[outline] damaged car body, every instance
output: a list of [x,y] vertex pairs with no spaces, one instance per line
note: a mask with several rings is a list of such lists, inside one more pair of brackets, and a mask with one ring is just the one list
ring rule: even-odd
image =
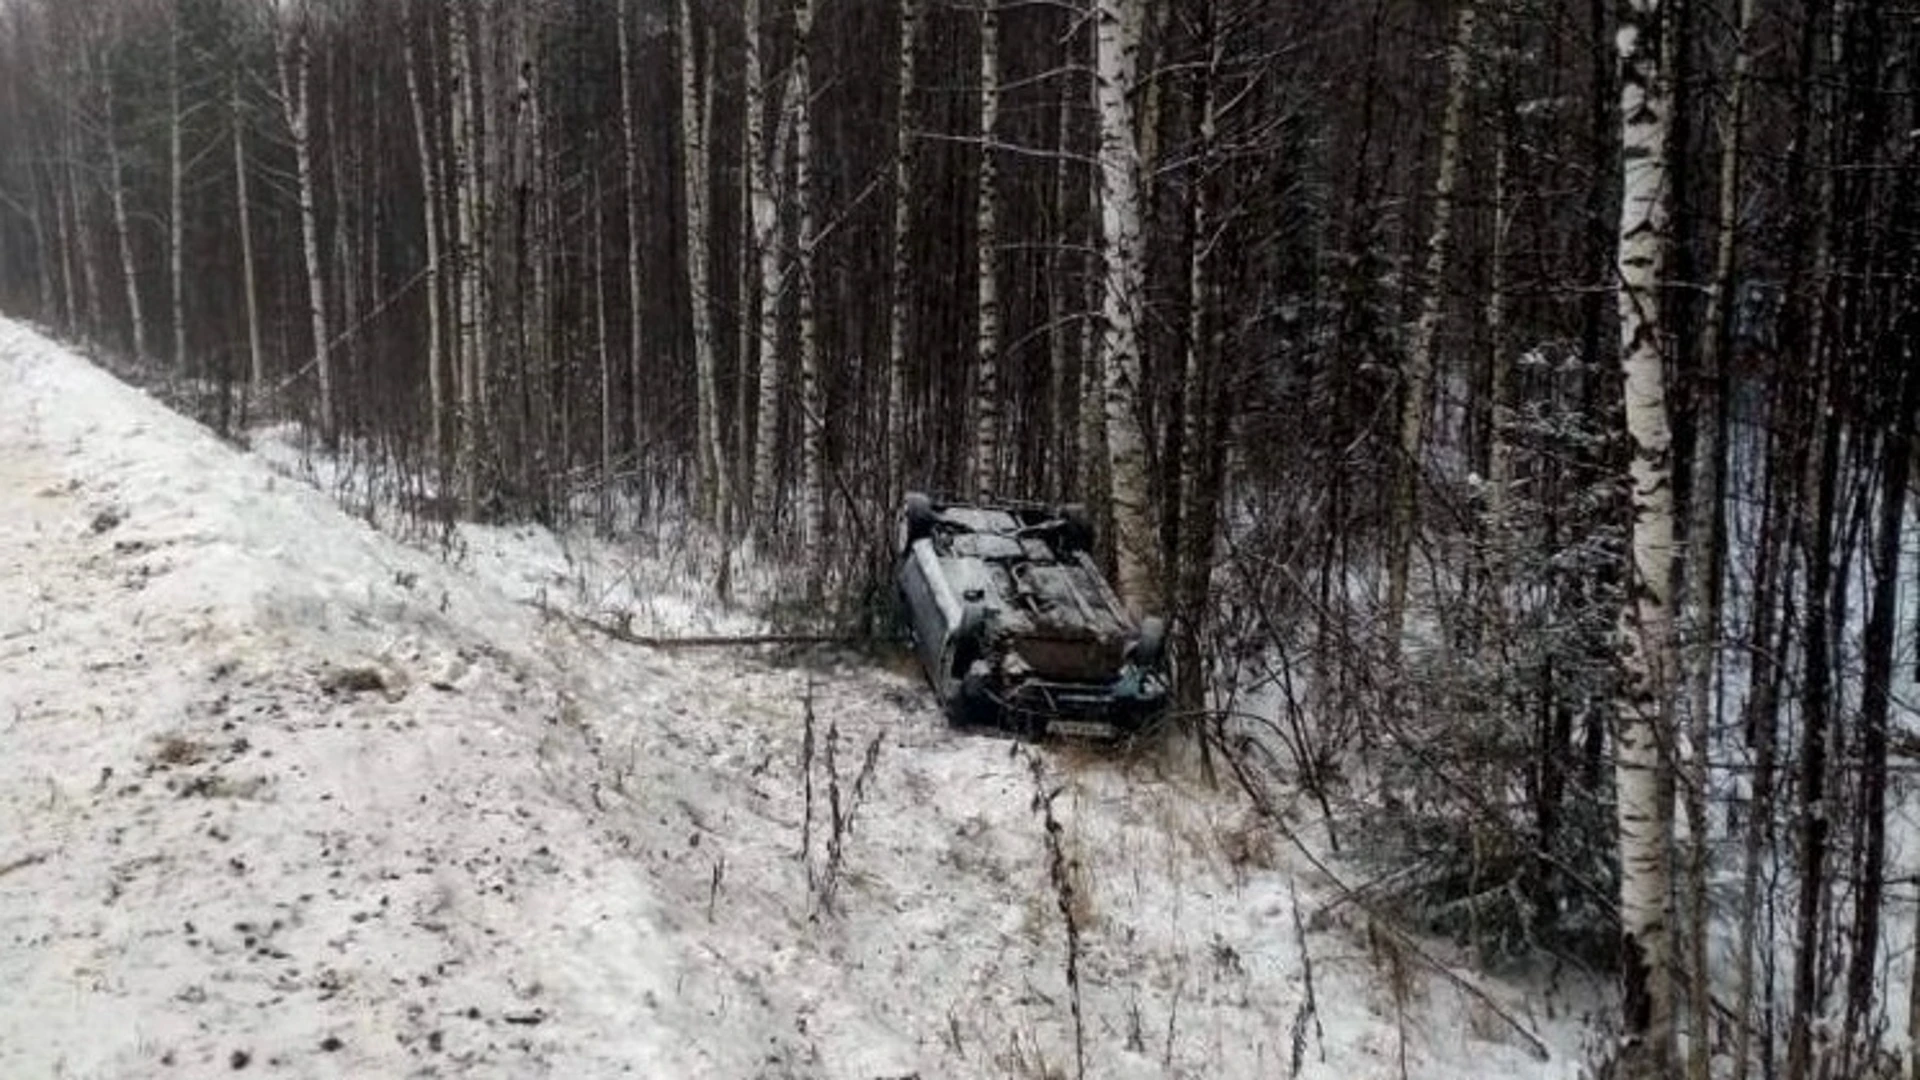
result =
[[1164,624],[1155,617],[1135,622],[1091,558],[1093,531],[1082,508],[1010,501],[942,502],[917,492],[905,498],[896,528],[897,588],[921,668],[954,724],[1001,726],[1024,734],[1106,739],[1138,734],[1164,714],[1168,699]]

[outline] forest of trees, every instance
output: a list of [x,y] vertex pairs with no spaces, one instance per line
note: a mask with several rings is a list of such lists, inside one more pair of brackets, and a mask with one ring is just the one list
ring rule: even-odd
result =
[[1920,904],[1887,826],[1916,749],[1903,693],[1920,675],[1906,530],[1920,375],[1920,12],[1897,0],[241,0],[0,0],[0,306],[169,387],[223,430],[290,417],[348,458],[407,477],[424,514],[587,523],[618,533],[666,514],[698,520],[723,547],[802,567],[851,610],[877,592],[891,511],[909,488],[1088,502],[1127,603],[1172,616],[1185,730],[1249,784],[1269,775],[1308,792],[1334,842],[1383,867],[1378,902],[1496,957],[1539,954],[1619,972],[1619,1076],[1919,1077],[1920,994],[1908,938]]

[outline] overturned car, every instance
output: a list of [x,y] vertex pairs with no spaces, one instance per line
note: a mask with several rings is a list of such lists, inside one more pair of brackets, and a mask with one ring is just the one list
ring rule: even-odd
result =
[[908,494],[898,514],[896,540],[898,593],[919,662],[952,723],[1004,727],[1027,734],[1103,739],[1136,734],[1164,714],[1167,702],[1164,623],[1155,617],[1134,622],[1089,555],[1094,533],[1084,508],[1009,501],[955,502]]

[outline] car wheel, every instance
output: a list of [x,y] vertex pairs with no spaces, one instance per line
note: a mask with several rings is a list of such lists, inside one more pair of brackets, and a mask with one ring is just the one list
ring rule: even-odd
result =
[[1084,504],[1075,503],[1062,506],[1058,512],[1064,523],[1061,535],[1061,546],[1065,552],[1090,551],[1094,545],[1095,531],[1090,513]]
[[991,721],[994,702],[984,678],[977,673],[968,672],[954,688],[946,709],[949,725],[956,727],[984,726]]
[[905,499],[904,513],[906,529],[906,541],[908,545],[932,534],[937,518],[932,499],[924,493],[914,492],[908,494]]
[[1146,669],[1158,669],[1164,658],[1166,635],[1165,621],[1157,617],[1147,617],[1141,621],[1139,634],[1131,650],[1132,660],[1139,666]]

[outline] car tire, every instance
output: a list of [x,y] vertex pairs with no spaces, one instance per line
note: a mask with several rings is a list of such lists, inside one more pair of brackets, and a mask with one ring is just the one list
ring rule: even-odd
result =
[[1141,621],[1139,634],[1130,651],[1133,662],[1142,668],[1151,670],[1159,668],[1164,660],[1166,639],[1166,626],[1162,619],[1150,616]]
[[904,514],[906,530],[905,537],[907,545],[933,534],[937,515],[931,498],[924,493],[912,492],[905,497]]
[[1061,507],[1057,513],[1064,523],[1061,533],[1061,548],[1068,553],[1092,550],[1095,539],[1095,532],[1090,512],[1084,504],[1072,503]]
[[964,676],[954,688],[946,709],[949,725],[955,727],[976,727],[988,725],[993,717],[994,700],[982,676],[970,672]]

